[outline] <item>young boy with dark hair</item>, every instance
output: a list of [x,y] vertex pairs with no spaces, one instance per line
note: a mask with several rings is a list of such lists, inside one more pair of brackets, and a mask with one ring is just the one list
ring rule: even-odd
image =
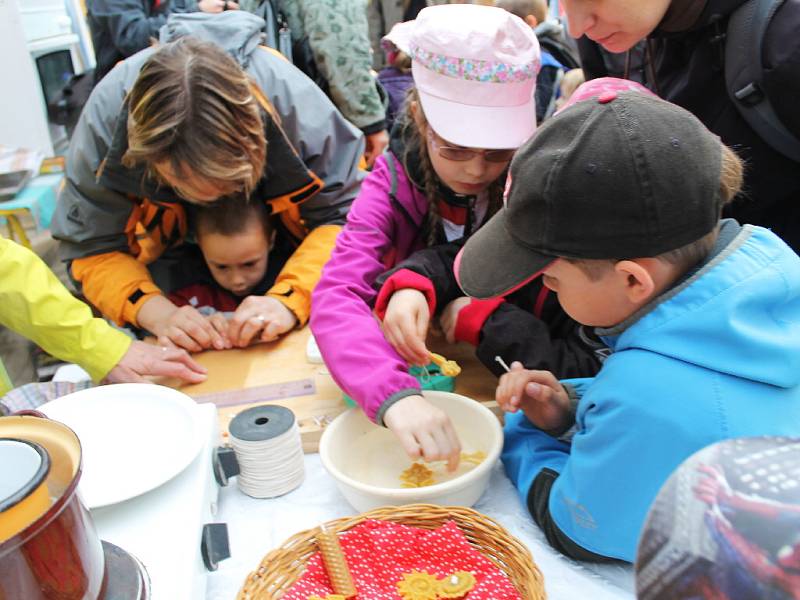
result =
[[[501,379],[495,396],[507,413],[502,459],[508,474],[551,545],[579,560],[634,559],[637,540],[649,506],[666,478],[688,456],[713,442],[734,437],[765,435],[800,436],[800,258],[770,230],[720,219],[722,208],[737,193],[742,181],[742,162],[690,113],[661,99],[621,90],[576,102],[548,121],[513,159],[507,205],[469,239],[456,260],[455,273],[465,293],[483,298],[503,295],[539,275],[557,295],[565,311],[578,322],[593,327],[613,351],[594,378],[559,381],[549,372],[524,370],[518,363]],[[574,427],[570,444],[558,438]]]
[[[548,50],[542,42],[540,49],[542,65],[537,76],[536,89],[536,108],[537,122],[540,123],[554,112],[561,81],[566,69]],[[494,0],[493,5],[519,17],[535,30],[538,25],[546,21],[548,8],[546,0]]]
[[192,283],[169,294],[169,299],[179,307],[192,307],[208,318],[226,342],[226,347],[247,345],[260,334],[265,341],[273,337],[255,309],[250,309],[248,297],[263,295],[270,289],[291,252],[290,246],[275,248],[276,230],[266,205],[260,202],[250,202],[242,197],[227,199],[225,203],[194,207],[189,216],[194,226],[197,252],[181,270],[190,271]]

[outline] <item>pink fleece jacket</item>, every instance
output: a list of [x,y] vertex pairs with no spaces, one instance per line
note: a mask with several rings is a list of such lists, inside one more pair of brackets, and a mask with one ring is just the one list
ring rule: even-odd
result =
[[310,325],[326,364],[337,384],[362,407],[371,420],[382,425],[384,412],[397,400],[420,392],[419,383],[408,372],[408,365],[385,339],[372,309],[378,292],[372,286],[379,275],[425,245],[420,233],[428,208],[428,200],[410,182],[399,160],[394,158],[396,183],[393,187],[393,176],[386,154],[377,159],[372,171],[362,184],[361,191],[351,207],[346,224],[338,238],[330,260],[323,269],[321,278],[313,293]]

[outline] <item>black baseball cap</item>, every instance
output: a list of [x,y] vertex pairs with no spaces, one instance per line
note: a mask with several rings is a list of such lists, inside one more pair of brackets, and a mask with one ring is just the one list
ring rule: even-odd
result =
[[504,295],[528,282],[557,258],[596,259],[624,259],[650,257],[685,246],[712,231],[719,221],[721,207],[720,186],[722,142],[689,112],[664,100],[632,91],[610,92],[576,103],[545,122],[532,139],[520,148],[511,164],[505,206],[469,239],[455,261],[455,275],[462,289],[470,296],[484,298]]

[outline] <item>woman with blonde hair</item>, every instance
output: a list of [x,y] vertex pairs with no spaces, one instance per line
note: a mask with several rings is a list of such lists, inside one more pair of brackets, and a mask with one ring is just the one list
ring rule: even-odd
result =
[[[134,326],[191,351],[246,344],[255,339],[271,339],[308,321],[311,293],[363,176],[358,166],[365,147],[361,133],[348,123],[315,85],[278,54],[259,45],[262,19],[237,11],[210,17],[199,13],[173,16],[161,32],[161,44],[123,61],[98,85],[86,107],[71,142],[67,163],[67,179],[53,222],[53,236],[60,240],[72,276],[89,302],[118,324]],[[191,305],[178,308],[165,295],[171,285],[186,283],[204,265],[185,262],[181,244],[192,233],[186,210],[193,204],[219,203],[239,194],[254,202],[265,202],[278,222],[277,237],[296,246],[266,295],[246,297],[235,313],[231,325],[234,339],[229,340]],[[171,265],[164,255],[168,251],[179,258]]]

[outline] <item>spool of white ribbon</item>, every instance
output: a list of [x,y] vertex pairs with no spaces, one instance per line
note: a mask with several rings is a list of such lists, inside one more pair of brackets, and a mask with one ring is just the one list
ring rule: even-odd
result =
[[300,486],[304,477],[304,458],[299,429],[294,414],[287,408],[275,405],[266,405],[251,408],[240,413],[231,421],[229,428],[229,438],[236,455],[240,470],[237,480],[240,489],[248,495],[257,498],[271,498],[285,494]]

